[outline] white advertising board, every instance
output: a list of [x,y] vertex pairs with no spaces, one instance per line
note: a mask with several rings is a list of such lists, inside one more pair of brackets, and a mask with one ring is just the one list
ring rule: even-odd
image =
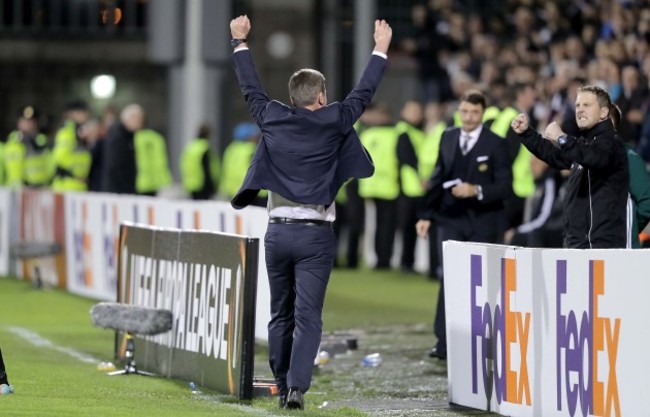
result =
[[578,250],[514,248],[505,246],[454,242],[445,242],[444,249],[446,318],[447,322],[449,390],[450,402],[510,416],[633,416],[650,415],[650,397],[644,394],[650,361],[646,360],[650,339],[647,327],[650,308],[647,298],[650,291],[650,250]]
[[[117,260],[116,250],[119,236],[119,226],[123,221],[161,227],[169,227],[187,230],[201,230],[236,234],[258,238],[263,241],[268,219],[265,208],[250,207],[240,211],[234,210],[229,203],[213,201],[168,200],[160,198],[118,195],[101,193],[65,193],[66,245],[68,288],[70,292],[97,299],[112,301],[116,300]],[[257,339],[267,340],[267,324],[270,319],[270,299],[268,282],[265,265],[264,250],[260,250],[255,334]]]
[[15,232],[12,233],[11,226],[17,224],[17,214],[15,207],[16,202],[15,193],[6,188],[0,188],[0,276],[5,276],[10,274],[9,259],[9,251],[10,243]]

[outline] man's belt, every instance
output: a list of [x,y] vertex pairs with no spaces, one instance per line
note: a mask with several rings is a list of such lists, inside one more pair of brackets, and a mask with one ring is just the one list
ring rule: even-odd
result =
[[298,219],[278,217],[269,217],[269,223],[276,224],[300,224],[310,226],[322,226],[332,228],[334,223],[330,221],[319,220],[315,219]]

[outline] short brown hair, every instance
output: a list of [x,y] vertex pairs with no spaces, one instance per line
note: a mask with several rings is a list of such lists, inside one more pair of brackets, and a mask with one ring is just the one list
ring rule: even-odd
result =
[[464,92],[460,98],[460,102],[464,101],[476,105],[481,105],[484,110],[487,106],[487,101],[485,95],[480,91],[475,89],[471,89]]
[[598,103],[600,107],[605,107],[611,110],[611,106],[612,102],[610,97],[607,91],[600,87],[595,85],[584,85],[578,88],[578,93],[584,92],[588,92],[592,93],[596,96]]
[[314,103],[321,92],[325,93],[325,78],[323,74],[316,70],[310,69],[302,69],[291,75],[289,82],[289,94],[294,106],[299,107],[305,107]]

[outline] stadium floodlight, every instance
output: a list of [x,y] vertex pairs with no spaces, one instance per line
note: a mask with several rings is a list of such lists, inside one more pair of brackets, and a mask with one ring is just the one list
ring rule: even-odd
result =
[[266,45],[267,52],[273,57],[277,59],[284,59],[290,56],[293,52],[295,48],[295,42],[293,37],[289,34],[285,32],[279,31],[270,35],[267,40]]
[[115,93],[116,87],[116,80],[114,76],[105,74],[103,74],[92,78],[90,85],[92,96],[97,99],[109,99],[113,97]]

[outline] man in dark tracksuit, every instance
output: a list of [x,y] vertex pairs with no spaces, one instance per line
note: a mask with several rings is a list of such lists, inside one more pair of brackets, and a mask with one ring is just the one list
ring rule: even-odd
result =
[[578,91],[576,102],[576,120],[583,136],[578,138],[566,135],[554,121],[549,125],[542,136],[529,127],[526,115],[520,114],[513,120],[512,127],[520,136],[523,144],[537,157],[557,169],[571,169],[565,200],[565,227],[564,246],[568,248],[629,248],[631,244],[631,235],[626,219],[629,183],[628,161],[623,141],[614,128],[610,118],[611,99],[606,91],[596,86],[583,86]]
[[239,84],[250,111],[262,131],[262,137],[240,190],[230,203],[238,210],[250,204],[261,189],[269,190],[268,203],[269,223],[265,239],[265,255],[271,295],[271,320],[269,324],[269,362],[280,391],[280,408],[304,409],[303,393],[310,388],[314,360],[318,351],[322,329],[322,312],[326,289],[336,253],[336,241],[332,226],[335,215],[334,199],[343,183],[350,178],[368,177],[374,173],[374,167],[353,126],[371,100],[388,65],[386,55],[393,31],[385,21],[375,20],[375,48],[358,84],[343,101],[328,104],[324,77],[320,72],[305,68],[294,73],[289,81],[290,106],[269,98],[260,84],[246,40],[251,28],[248,16],[239,16],[230,22],[233,50],[232,60]]

